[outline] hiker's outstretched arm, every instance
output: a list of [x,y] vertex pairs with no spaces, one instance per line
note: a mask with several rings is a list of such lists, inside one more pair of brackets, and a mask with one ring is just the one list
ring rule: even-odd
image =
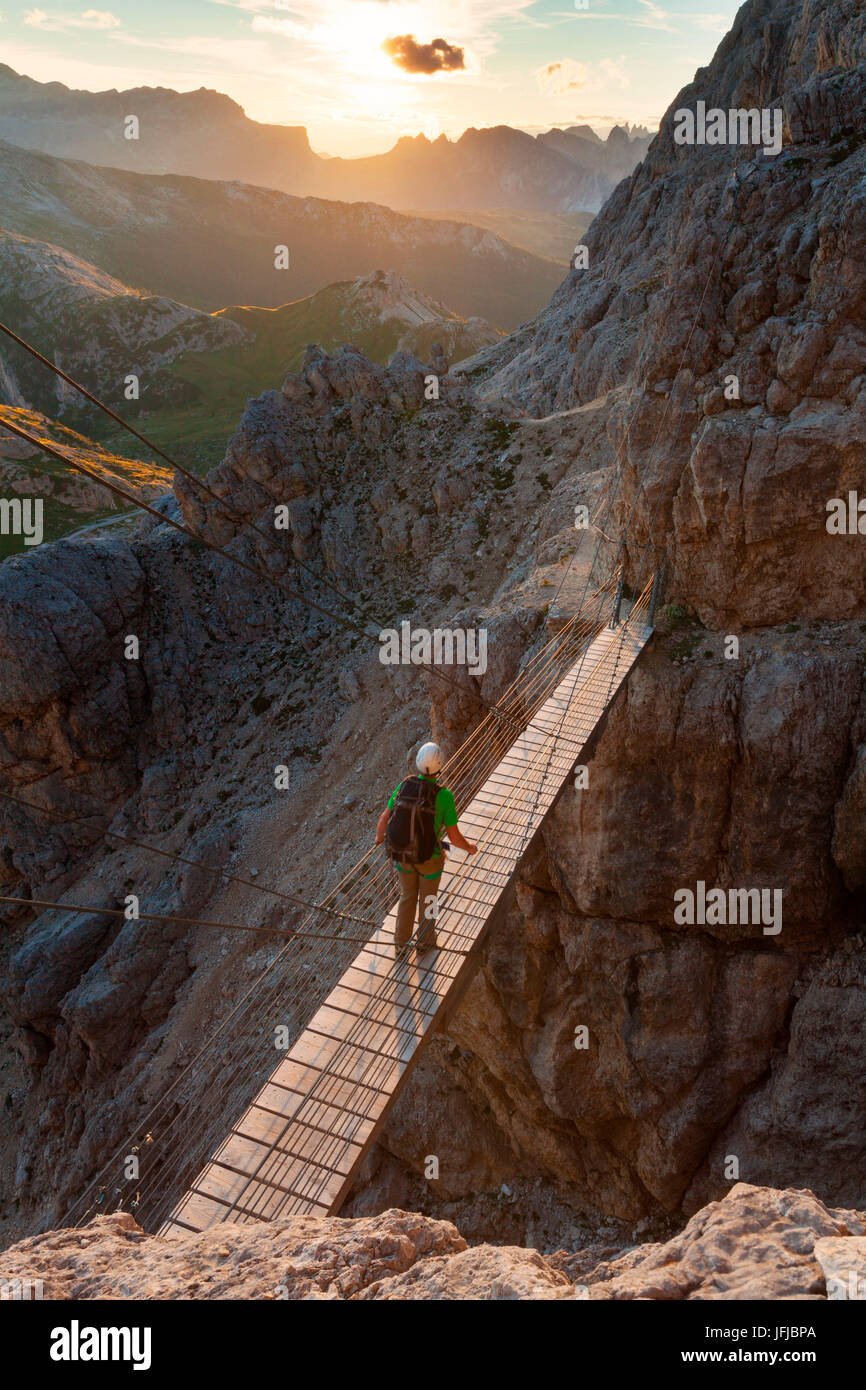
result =
[[463,850],[470,855],[477,853],[477,845],[466,840],[456,824],[447,828],[448,839],[458,848]]
[[385,839],[387,825],[390,817],[390,811],[387,806],[382,813],[377,824],[376,837],[375,841],[376,845],[381,845]]

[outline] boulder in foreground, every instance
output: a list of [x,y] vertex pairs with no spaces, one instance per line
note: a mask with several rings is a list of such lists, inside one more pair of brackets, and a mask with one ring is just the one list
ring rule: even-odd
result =
[[704,1207],[672,1241],[630,1248],[613,1259],[594,1259],[592,1249],[544,1255],[532,1249],[487,1245],[469,1247],[452,1223],[396,1210],[358,1219],[298,1216],[279,1223],[248,1225],[223,1224],[199,1234],[167,1238],[146,1235],[127,1212],[98,1218],[85,1228],[56,1231],[24,1240],[0,1257],[0,1280],[42,1280],[45,1299],[200,1299],[470,1300],[483,1301],[555,1299],[658,1300],[712,1299],[787,1300],[837,1299],[866,1296],[866,1213],[827,1208],[810,1190],[778,1190],[739,1183],[724,1200]]

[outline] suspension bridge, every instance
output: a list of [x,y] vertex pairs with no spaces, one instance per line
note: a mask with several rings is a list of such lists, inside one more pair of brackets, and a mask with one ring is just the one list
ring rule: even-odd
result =
[[459,818],[462,832],[479,844],[477,857],[447,861],[437,896],[437,947],[419,956],[409,946],[394,953],[395,904],[350,964],[221,1141],[158,1229],[165,1235],[202,1230],[216,1223],[273,1220],[296,1214],[335,1214],[349,1193],[359,1169],[430,1036],[459,999],[475,967],[487,932],[504,903],[515,871],[649,637],[658,585],[654,578],[624,615],[621,582],[598,594],[594,613],[577,617],[521,676],[498,708],[507,720],[504,730],[492,714],[444,770],[443,785],[464,774]]

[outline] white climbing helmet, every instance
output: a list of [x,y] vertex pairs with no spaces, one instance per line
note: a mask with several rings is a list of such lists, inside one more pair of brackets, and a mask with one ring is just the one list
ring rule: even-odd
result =
[[422,745],[416,756],[416,767],[421,774],[434,775],[439,772],[443,764],[443,759],[440,747],[431,741]]

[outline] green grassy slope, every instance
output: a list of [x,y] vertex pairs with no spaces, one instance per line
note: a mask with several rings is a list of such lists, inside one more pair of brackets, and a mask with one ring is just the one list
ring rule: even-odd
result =
[[[162,448],[180,450],[183,460],[205,467],[217,463],[241,417],[246,401],[269,389],[278,389],[287,373],[300,369],[306,347],[313,342],[330,351],[349,341],[372,360],[385,365],[396,350],[407,325],[391,318],[383,322],[352,312],[349,282],[332,285],[312,296],[274,309],[240,305],[222,310],[216,317],[230,318],[254,336],[254,341],[211,352],[187,352],[169,369],[181,388],[176,394],[183,404],[166,403],[166,407],[143,417],[143,428]],[[423,324],[414,332],[421,343],[437,338],[436,326]],[[467,336],[463,355],[470,355],[479,346]]]
[[544,212],[520,212],[501,209],[458,211],[406,211],[407,215],[433,220],[460,220],[490,231],[515,246],[538,256],[568,267],[576,246],[596,215],[590,212],[566,213]]
[[[48,454],[2,432],[5,421],[25,429],[33,437],[55,447],[100,476],[148,502],[170,491],[171,473],[166,467],[100,446],[72,429],[31,410],[0,405],[0,497],[41,499],[43,503],[43,541],[51,541],[90,524],[133,513],[133,507]],[[28,549],[20,536],[0,533],[0,560]],[[124,442],[125,452],[129,449],[129,436]]]

